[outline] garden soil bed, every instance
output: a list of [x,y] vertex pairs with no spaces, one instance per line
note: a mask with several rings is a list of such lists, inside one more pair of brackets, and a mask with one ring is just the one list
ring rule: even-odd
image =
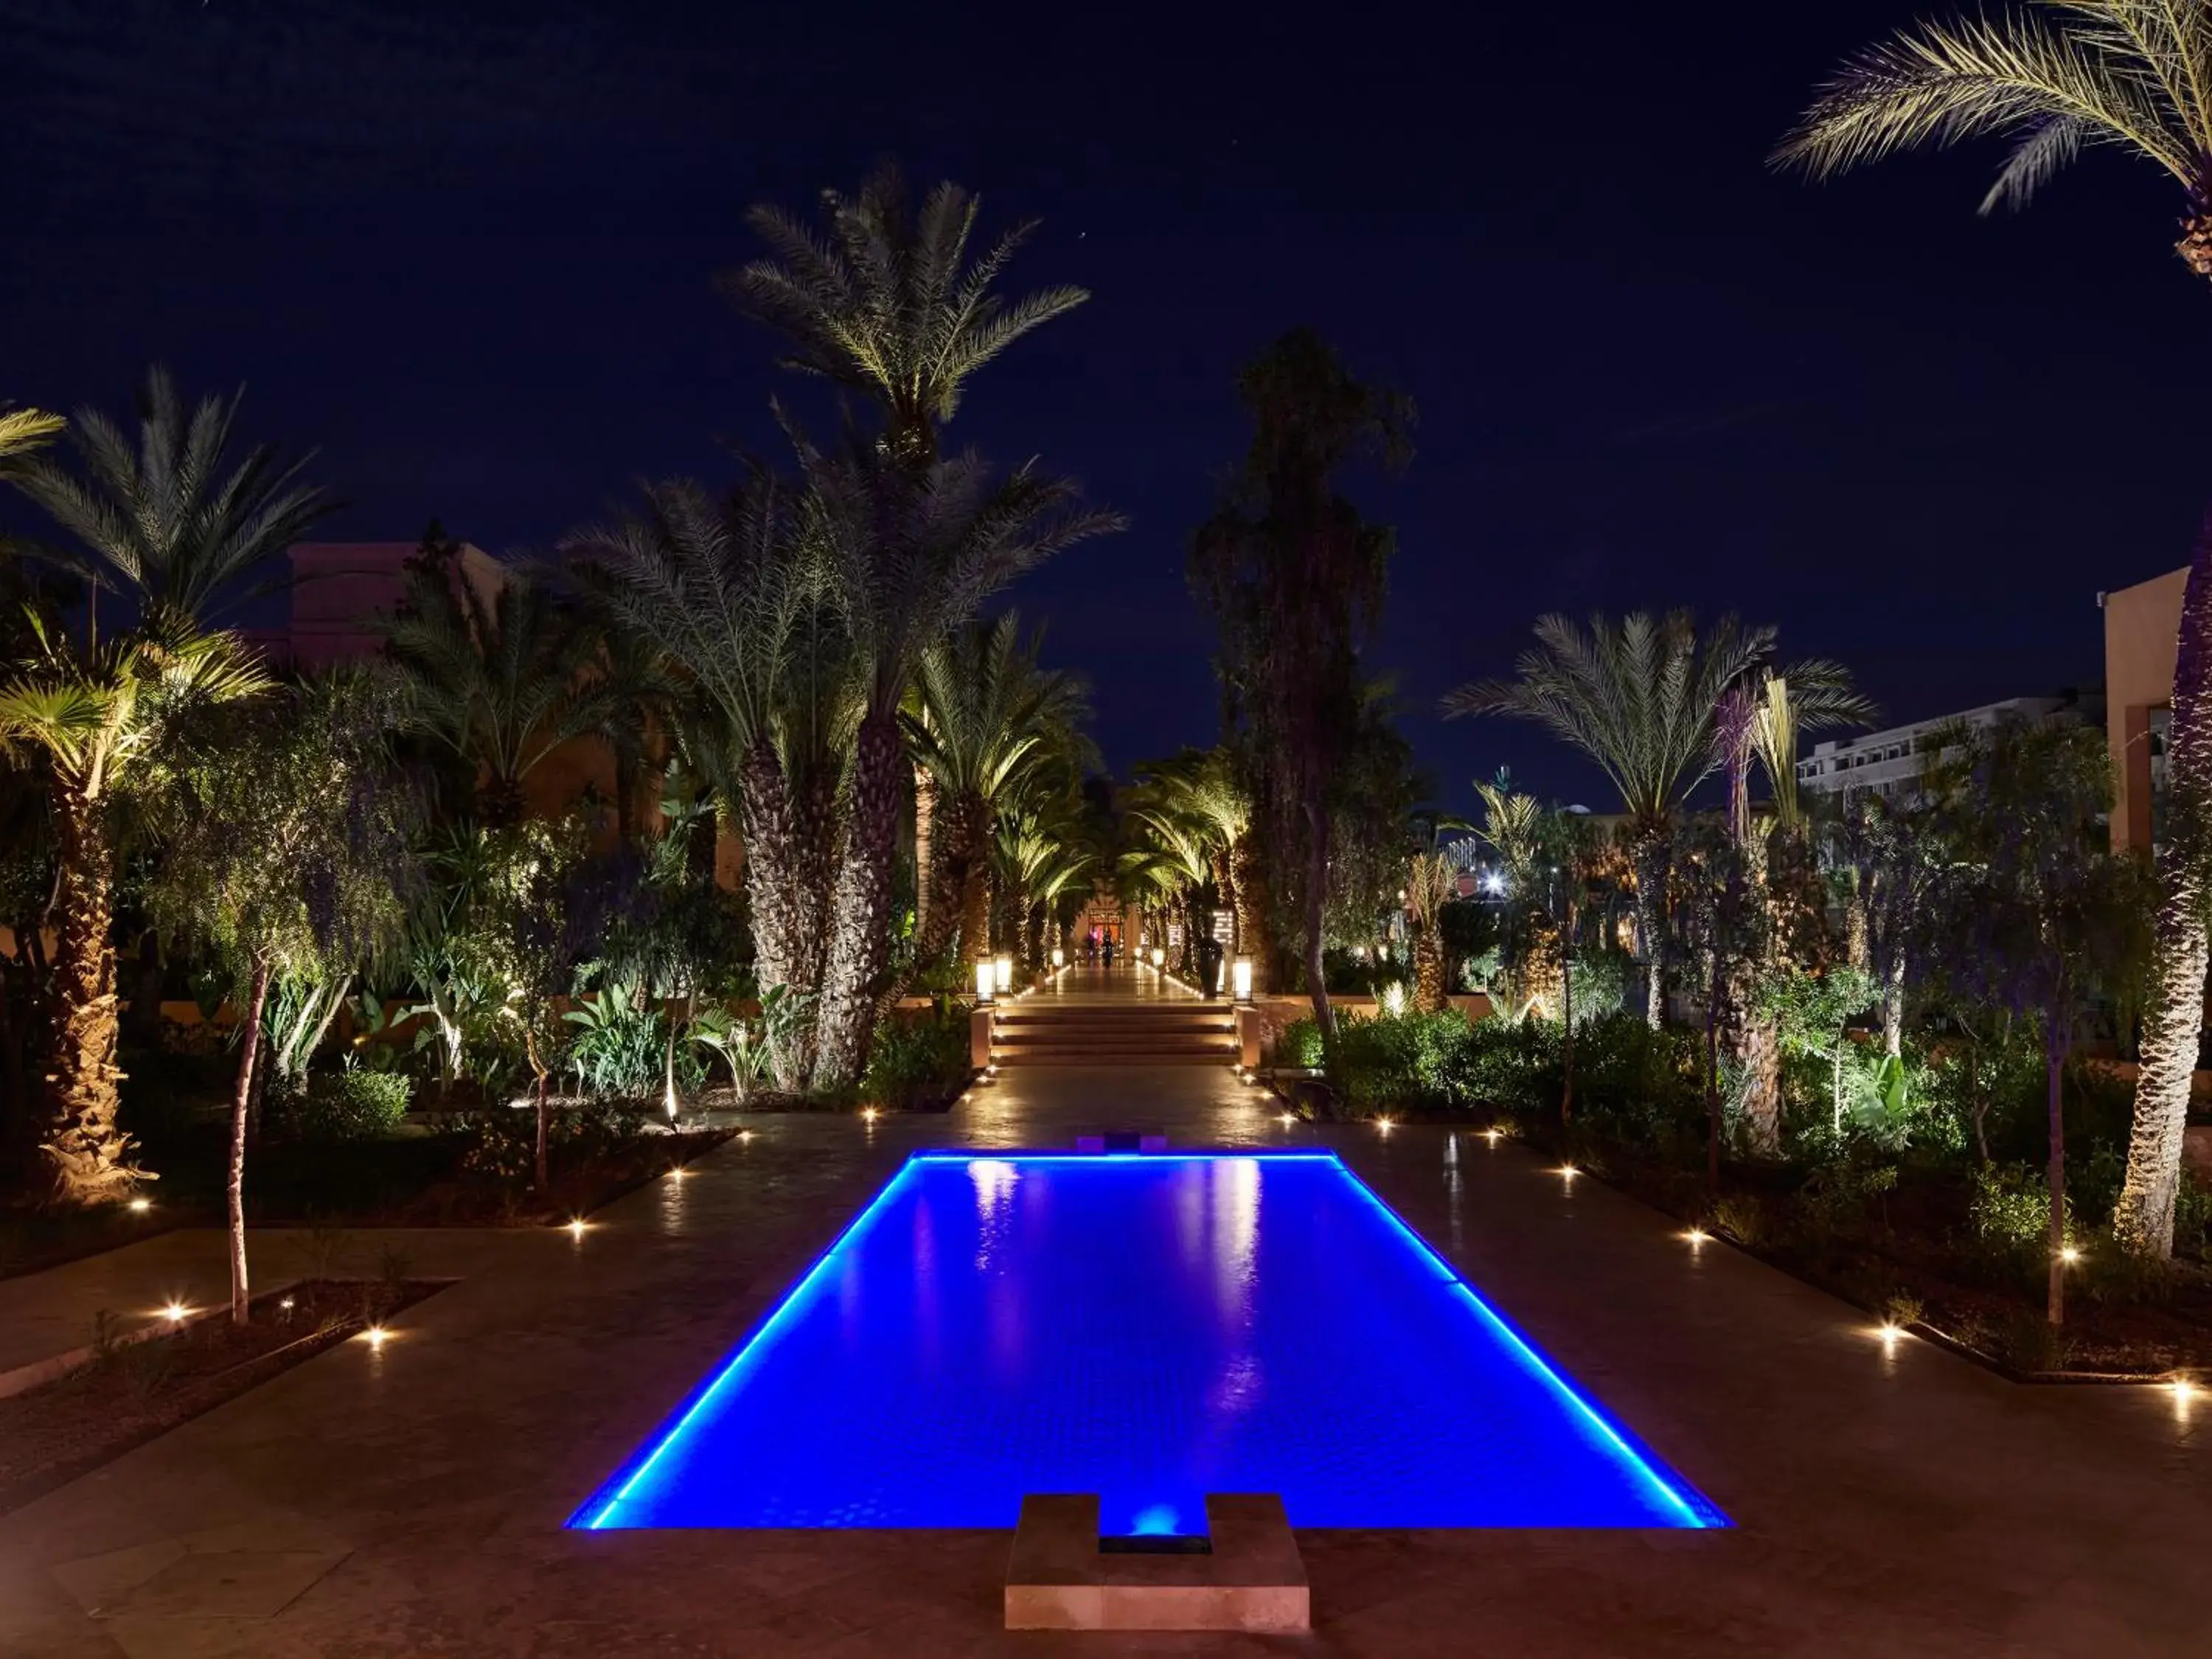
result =
[[[1981,1281],[1960,1262],[1948,1220],[1915,1194],[1901,1192],[1885,1206],[1887,1225],[1878,1240],[1840,1240],[1830,1262],[1766,1242],[1721,1236],[1717,1239],[1881,1320],[1886,1311],[1870,1300],[1866,1286],[1873,1280],[1920,1304],[1915,1327],[1960,1354],[2017,1382],[2050,1382],[2212,1381],[2212,1267],[2178,1261],[2158,1296],[2131,1297],[2100,1293],[2097,1274],[2083,1269],[2071,1282],[2059,1352],[2029,1354],[2043,1342],[2041,1285],[2010,1289]],[[1607,1145],[1590,1176],[1684,1224],[1713,1227],[1701,1177],[1634,1162],[1624,1149]],[[1287,1105],[1311,1115],[1316,1105],[1306,1078],[1288,1073],[1269,1080]],[[1723,1177],[1723,1193],[1772,1200],[1776,1193],[1732,1168]],[[1480,1131],[1486,1125],[1463,1113],[1416,1113],[1410,1119]],[[1561,1150],[1547,1139],[1516,1133],[1515,1138],[1556,1157]]]
[[[2029,1354],[2045,1340],[2041,1285],[2016,1290],[1981,1282],[1964,1268],[1942,1222],[1902,1194],[1880,1239],[1843,1242],[1832,1261],[1821,1262],[1786,1247],[1723,1237],[1721,1241],[1881,1319],[1886,1310],[1871,1304],[1863,1286],[1872,1279],[1919,1304],[1921,1312],[1914,1325],[1970,1358],[2020,1382],[2199,1380],[2212,1376],[2212,1272],[2194,1263],[2175,1262],[2160,1296],[2127,1298],[2100,1293],[2094,1275],[2083,1269],[2069,1281],[2065,1325],[2056,1352]],[[1701,1182],[1689,1182],[1696,1195],[1686,1200],[1680,1176],[1631,1164],[1616,1147],[1607,1153],[1614,1162],[1592,1176],[1686,1224],[1708,1218]]]
[[75,1372],[0,1401],[0,1515],[9,1512],[280,1374],[434,1293],[449,1281],[313,1279],[272,1290],[253,1298],[252,1323],[241,1330],[231,1326],[227,1310],[216,1310],[175,1331],[118,1344]]

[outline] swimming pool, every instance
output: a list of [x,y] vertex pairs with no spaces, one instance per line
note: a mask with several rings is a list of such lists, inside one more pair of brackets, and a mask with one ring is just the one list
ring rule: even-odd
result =
[[1107,1534],[1200,1532],[1207,1492],[1276,1492],[1297,1527],[1711,1527],[1726,1520],[1544,1357],[1332,1153],[913,1156],[750,1335],[569,1522],[581,1528],[1006,1528],[1028,1492],[1098,1492]]

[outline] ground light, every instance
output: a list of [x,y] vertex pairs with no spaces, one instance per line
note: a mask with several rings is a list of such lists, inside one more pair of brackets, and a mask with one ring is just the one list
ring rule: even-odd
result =
[[173,1323],[181,1323],[186,1317],[191,1310],[184,1304],[173,1300],[165,1305],[162,1310],[164,1316]]
[[1295,1114],[1287,1111],[1280,1115],[1279,1121],[1283,1127],[1291,1127],[1297,1121]]
[[1498,1129],[1493,1127],[1486,1132],[1486,1139],[1491,1147],[1496,1147],[1499,1143],[1501,1137],[1501,1132]]
[[1579,1172],[1577,1167],[1570,1164],[1562,1165],[1558,1172],[1569,1185]]
[[878,1109],[872,1106],[863,1109],[860,1114],[864,1121],[872,1125],[877,1121],[879,1115]]
[[389,1333],[380,1324],[368,1326],[362,1334],[362,1338],[372,1350],[380,1350],[388,1339]]
[[684,1166],[679,1164],[672,1167],[668,1172],[670,1178],[679,1182],[686,1177],[687,1172]]
[[1883,1343],[1886,1350],[1893,1351],[1897,1342],[1905,1333],[1903,1328],[1892,1322],[1886,1322],[1878,1327],[1875,1334]]
[[1688,1243],[1694,1248],[1700,1246],[1707,1241],[1710,1236],[1701,1228],[1692,1227],[1684,1236]]
[[132,1212],[143,1214],[151,1210],[151,1200],[148,1198],[140,1195],[129,1200],[128,1207]]
[[753,1137],[755,1132],[750,1128],[744,1128],[738,1132],[738,1139],[741,1141],[750,1141]]
[[581,1240],[587,1228],[587,1223],[581,1218],[573,1218],[566,1226],[574,1239]]
[[2072,1246],[2065,1246],[2057,1254],[2062,1263],[2070,1266],[2078,1263],[2081,1257],[2081,1253],[2079,1249]]
[[1387,1116],[1376,1119],[1376,1126],[1380,1133],[1387,1136],[1395,1126],[1393,1120]]

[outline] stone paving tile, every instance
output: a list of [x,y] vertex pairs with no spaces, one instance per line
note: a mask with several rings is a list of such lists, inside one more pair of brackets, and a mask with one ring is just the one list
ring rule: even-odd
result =
[[[1540,1655],[2135,1656],[2200,1652],[2211,1622],[2212,1397],[2186,1413],[2145,1389],[2022,1389],[1911,1341],[1886,1355],[1860,1314],[1719,1246],[1692,1254],[1662,1218],[1586,1179],[1568,1185],[1528,1154],[1426,1129],[1283,1128],[1265,1097],[1215,1070],[1006,1073],[941,1117],[760,1119],[754,1136],[610,1207],[580,1241],[548,1231],[410,1234],[416,1272],[456,1273],[462,1282],[406,1312],[382,1353],[346,1344],[0,1521],[0,1653],[10,1659],[84,1655],[398,1656],[636,1656],[1238,1655]],[[1310,1638],[1010,1635],[996,1627],[1009,1534],[571,1534],[560,1526],[915,1146],[1057,1146],[1103,1127],[1165,1132],[1177,1146],[1330,1145],[1632,1428],[1729,1511],[1736,1527],[1720,1534],[1307,1534],[1317,1631]],[[344,1558],[270,1618],[91,1618],[82,1596],[112,1593],[97,1562],[126,1551],[111,1577],[166,1571],[176,1542],[235,1527],[251,1551],[285,1528]],[[168,1235],[110,1257],[75,1284],[112,1297],[221,1256],[219,1235]],[[70,1270],[0,1284],[0,1330],[17,1307],[74,1318]],[[256,1236],[264,1262],[283,1242]]]

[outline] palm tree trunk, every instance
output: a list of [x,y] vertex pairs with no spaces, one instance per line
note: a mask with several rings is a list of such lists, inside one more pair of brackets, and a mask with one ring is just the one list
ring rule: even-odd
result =
[[1717,1032],[1724,987],[1723,957],[1717,949],[1711,953],[1705,1024],[1705,1103],[1708,1131],[1706,1187],[1709,1199],[1717,1199],[1721,1172],[1723,1121],[1718,1082],[1718,1054]]
[[[932,962],[937,953],[919,945],[932,937],[931,921],[937,872],[932,860],[934,853],[933,823],[937,790],[934,775],[924,766],[915,767],[916,932],[918,960]],[[939,938],[937,950],[943,949],[943,938]]]
[[857,1081],[867,1060],[877,987],[887,964],[893,869],[905,755],[895,721],[887,712],[872,711],[863,717],[857,734],[850,793],[850,820],[834,888],[829,955],[823,976],[813,1085],[821,1091],[844,1088]]
[[231,1322],[237,1327],[250,1323],[250,1290],[243,1199],[243,1181],[247,1146],[250,1103],[253,1096],[257,1059],[261,1048],[261,1021],[272,973],[267,959],[256,956],[234,1097],[226,1189],[226,1200],[231,1271]]
[[1562,951],[1560,963],[1562,1024],[1563,1084],[1560,1109],[1561,1127],[1565,1131],[1572,1122],[1574,1061],[1574,1020],[1571,992],[1571,952],[1572,927],[1571,912],[1566,934],[1571,947]]
[[1249,831],[1235,842],[1231,859],[1236,953],[1247,958],[1252,965],[1254,994],[1258,997],[1272,989],[1272,966],[1276,952],[1267,935],[1267,896],[1258,853]]
[[2142,1038],[2126,1173],[2112,1221],[2122,1248],[2138,1257],[2170,1257],[2191,1079],[2203,1036],[2208,950],[2205,909],[2212,871],[2212,512],[2207,512],[2186,580],[2179,635],[2169,736],[2166,841],[2157,854],[2160,895],[2154,933],[2154,984]]
[[1882,1026],[1885,1054],[1891,1058],[1901,1057],[1906,964],[1902,946],[1893,945],[1888,954],[1882,988]]
[[533,1169],[533,1188],[542,1200],[550,1194],[550,1106],[548,1099],[548,1072],[539,1054],[537,1039],[537,1019],[533,1017],[526,1030],[526,1055],[536,1082],[535,1134]]
[[[773,744],[763,737],[750,746],[740,764],[739,825],[744,845],[744,880],[750,905],[757,983],[763,993],[781,986],[801,996],[813,993],[814,982],[804,976],[811,905],[803,887],[799,824],[787,776]],[[781,1036],[771,1049],[769,1062],[779,1090],[796,1091],[805,1082],[807,1056],[800,1046]]]
[[2054,1328],[2063,1324],[2064,1310],[2064,1270],[2065,1159],[2062,1098],[2063,1067],[2070,1042],[2069,1021],[2056,1009],[2046,1016],[2046,1089],[2049,1146],[2046,1176],[2049,1209],[2049,1260],[2047,1272],[2047,1319]]
[[1324,931],[1328,869],[1328,822],[1325,803],[1310,800],[1306,806],[1308,854],[1304,899],[1304,959],[1311,1003],[1325,1043],[1333,1046],[1337,1035],[1337,1025],[1326,987],[1324,959]]
[[1635,842],[1632,859],[1636,881],[1634,904],[1638,949],[1646,967],[1646,1022],[1656,1030],[1663,1024],[1665,1001],[1659,946],[1668,848],[1664,836],[1646,830]]
[[120,1200],[149,1175],[131,1164],[131,1141],[118,1127],[118,1013],[111,942],[113,854],[103,801],[57,779],[52,798],[58,841],[55,948],[51,983],[53,1006],[45,1150],[49,1158],[49,1196],[58,1205],[82,1206]]
[[1414,942],[1415,1006],[1424,1013],[1442,1013],[1448,1006],[1443,949],[1437,925],[1432,921],[1423,926]]

